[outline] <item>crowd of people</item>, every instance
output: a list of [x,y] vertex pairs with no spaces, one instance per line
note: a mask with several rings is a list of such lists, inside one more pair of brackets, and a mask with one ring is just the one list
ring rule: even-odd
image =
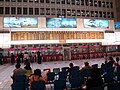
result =
[[29,52],[22,53],[19,53],[16,55],[12,53],[11,54],[11,59],[10,57],[11,61],[10,59],[12,65],[13,64],[16,62],[19,63],[23,62],[24,63],[26,59],[30,61],[31,63],[34,62],[38,62],[38,64],[41,64],[42,60],[42,54],[38,51],[38,52],[27,53]]
[[[16,69],[13,71],[13,75],[11,76],[13,80],[13,82],[15,82],[15,78],[17,75],[24,74],[28,77],[28,82],[30,85],[31,87],[31,83],[34,81],[38,81],[41,80],[45,82],[46,84],[47,82],[47,75],[43,74],[41,74],[45,72],[44,71],[42,72],[41,69],[37,69],[33,70],[30,65],[31,61],[27,58],[24,62],[25,66],[24,68],[19,67],[21,66],[19,61],[18,60],[16,66],[15,64]],[[85,89],[88,90],[90,90],[91,87],[95,87],[103,85],[104,81],[101,75],[100,69],[98,68],[94,68],[88,63],[90,62],[84,62],[84,68],[83,66],[80,70],[80,74],[82,75],[84,71],[89,69],[91,72],[90,78],[89,76],[83,83],[85,85]],[[120,66],[119,61],[119,57],[117,57],[116,56],[115,61],[113,57],[108,57],[110,58],[106,59],[104,63],[103,62],[100,68],[105,67],[115,67],[115,71],[117,67]],[[74,68],[74,64],[72,63],[69,64],[69,68],[68,72],[69,72],[68,78],[69,76],[69,81],[71,78],[71,73],[74,69],[72,68]],[[49,72],[45,73],[47,74]],[[44,75],[46,76],[43,76]]]
[[2,64],[10,62],[13,66],[14,64],[15,63],[19,63],[17,62],[22,63],[24,63],[26,59],[29,59],[31,63],[34,62],[38,62],[36,63],[41,64],[42,60],[42,53],[39,51],[35,52],[28,52],[20,53],[14,54],[16,53],[10,53],[10,55],[6,56],[3,55],[3,53],[0,53],[0,65],[4,65]]

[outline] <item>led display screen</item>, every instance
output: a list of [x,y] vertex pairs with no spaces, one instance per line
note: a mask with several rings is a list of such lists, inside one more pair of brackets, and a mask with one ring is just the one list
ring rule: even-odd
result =
[[116,30],[120,30],[120,22],[114,22],[115,31]]
[[88,27],[93,28],[108,28],[109,27],[108,20],[102,20],[90,19],[84,19],[84,27],[86,28],[90,28]]
[[4,28],[37,28],[38,26],[38,19],[37,18],[27,17],[4,17]]
[[76,28],[76,19],[74,18],[46,18],[46,27],[49,28]]

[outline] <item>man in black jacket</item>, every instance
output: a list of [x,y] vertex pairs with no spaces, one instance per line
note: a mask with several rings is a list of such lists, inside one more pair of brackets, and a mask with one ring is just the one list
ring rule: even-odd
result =
[[38,50],[37,55],[37,57],[38,61],[37,59],[38,64],[41,64],[42,58],[42,56],[40,52]]

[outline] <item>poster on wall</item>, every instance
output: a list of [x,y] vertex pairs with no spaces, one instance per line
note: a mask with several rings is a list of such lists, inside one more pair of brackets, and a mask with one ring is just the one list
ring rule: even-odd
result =
[[84,19],[84,27],[87,28],[108,28],[109,27],[108,20],[103,20],[91,19]]
[[4,17],[4,22],[3,20],[4,24],[4,28],[37,28],[38,26],[38,19],[37,18],[27,17]]
[[114,22],[115,31],[116,30],[120,30],[120,22]]
[[76,19],[74,18],[46,18],[46,27],[49,28],[76,28]]

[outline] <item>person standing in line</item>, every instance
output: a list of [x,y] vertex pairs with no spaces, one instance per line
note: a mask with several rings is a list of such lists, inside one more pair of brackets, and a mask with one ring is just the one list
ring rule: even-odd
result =
[[108,61],[108,56],[106,52],[104,55],[105,63],[109,62]]
[[37,52],[34,52],[35,62],[37,62]]
[[38,64],[41,64],[42,58],[42,56],[40,52],[38,50],[37,55],[37,60]]
[[0,65],[3,65],[3,55],[4,54],[0,53]]
[[23,56],[25,60],[26,59],[30,59],[28,52],[25,52]]
[[23,57],[23,53],[20,53],[20,57],[22,64],[24,60],[23,59],[24,55]]
[[25,52],[23,56],[24,58],[24,64],[26,60],[29,60],[30,62],[30,58],[28,52]]
[[11,64],[14,65],[15,61],[15,56],[12,52],[11,54]]
[[31,54],[31,62],[35,62],[35,53],[33,51]]
[[17,63],[18,63],[22,62],[20,60],[20,54],[19,53],[17,54],[15,59]]

